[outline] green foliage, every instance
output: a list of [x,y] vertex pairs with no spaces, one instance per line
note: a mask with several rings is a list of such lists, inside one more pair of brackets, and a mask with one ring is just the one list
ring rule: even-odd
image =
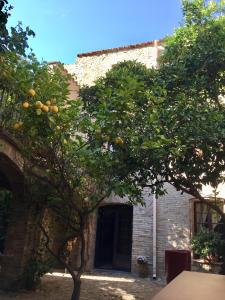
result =
[[204,229],[201,230],[201,231],[192,237],[191,242],[191,247],[195,254],[199,255],[199,257],[204,259],[208,261],[209,263],[214,261],[218,261],[224,257],[224,253],[225,241],[221,239],[221,235],[218,233]]
[[[182,92],[186,95],[193,97],[193,96],[201,98],[208,97],[214,101],[218,101],[218,93],[224,94],[224,67],[225,37],[224,28],[225,24],[224,9],[224,5],[223,1],[205,3],[203,0],[196,0],[194,1],[184,1],[184,20],[186,21],[183,26],[179,27],[172,36],[168,38],[165,46],[165,50],[161,58],[162,72],[166,81],[166,86],[169,91],[177,93]],[[196,19],[200,19],[199,23]]]
[[189,192],[195,197],[205,183],[215,187],[224,180],[222,173],[224,169],[224,157],[225,130],[224,126],[225,110],[223,100],[225,89],[225,26],[224,1],[209,3],[205,1],[198,0],[194,1],[183,1],[185,21],[184,25],[176,30],[173,36],[169,38],[166,44],[164,53],[161,58],[161,64],[159,70],[159,78],[165,88],[167,97],[160,107],[161,113],[158,124],[163,131],[165,136],[173,141],[166,150],[166,160],[162,158],[161,164],[167,168],[166,173],[172,177],[176,187]]
[[29,258],[27,261],[24,271],[22,280],[23,280],[25,288],[28,290],[34,290],[39,287],[41,283],[41,279],[45,274],[51,270],[55,263],[54,259],[47,254],[44,245],[40,245],[39,249],[34,251],[34,252]]
[[[114,192],[120,196],[129,195],[130,201],[140,201],[141,197],[141,187],[142,189],[141,177],[137,175],[137,168],[142,168],[142,158],[145,157],[145,147],[143,135],[143,131],[149,122],[150,112],[152,121],[156,118],[155,103],[160,101],[158,96],[161,91],[161,87],[156,85],[155,78],[156,70],[150,70],[140,63],[129,61],[125,61],[114,66],[106,75],[107,76],[96,81],[95,86],[83,88],[80,93],[82,99],[88,112],[90,117],[94,122],[93,131],[88,133],[93,142],[93,147],[99,147],[103,148],[108,164],[107,171],[109,175],[115,176],[115,183],[113,187]],[[159,133],[153,131],[149,132],[152,134],[152,147],[157,147]],[[162,135],[161,137],[165,143],[167,142]]]
[[34,32],[28,27],[26,27],[25,31],[22,27],[22,23],[20,21],[16,27],[12,27],[8,31],[6,24],[7,26],[8,17],[10,16],[13,6],[9,5],[7,0],[1,0],[0,3],[0,54],[9,51],[18,53],[16,54],[26,56],[26,49],[30,48],[29,47],[28,44],[28,40],[30,36],[35,36]]

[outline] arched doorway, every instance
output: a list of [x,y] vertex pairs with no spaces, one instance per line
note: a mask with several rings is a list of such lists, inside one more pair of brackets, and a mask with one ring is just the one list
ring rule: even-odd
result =
[[0,288],[7,289],[16,288],[20,285],[19,278],[21,275],[23,270],[24,256],[24,251],[26,247],[27,232],[26,228],[27,222],[27,209],[24,202],[23,185],[23,173],[17,165],[15,161],[12,161],[10,156],[14,150],[8,143],[6,148],[9,154],[1,152],[0,148],[0,223],[0,249],[1,253],[0,260]]
[[5,179],[4,178],[0,171],[0,255],[3,255],[4,253],[5,247],[5,243],[7,232],[8,225],[10,216],[10,207],[12,202],[12,198],[13,196],[12,191],[9,190],[11,189],[6,188],[6,186],[4,183]]
[[23,160],[16,144],[7,134],[0,132],[0,192],[2,192],[2,204],[5,208],[2,210],[1,229],[1,241],[0,246],[2,254],[0,256],[0,289],[16,289],[24,287],[23,276],[24,269],[30,254],[33,241],[31,236],[33,228],[33,224],[32,223],[33,217],[30,203],[26,196],[24,185]]
[[98,268],[109,269],[113,269],[127,271],[131,270],[132,239],[133,206],[125,205],[105,205],[107,206],[100,207],[98,211],[97,230],[96,236],[95,259],[95,267]]

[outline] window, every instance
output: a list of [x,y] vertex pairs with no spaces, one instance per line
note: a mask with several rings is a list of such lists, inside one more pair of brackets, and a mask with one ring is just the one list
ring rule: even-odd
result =
[[[194,202],[194,215],[195,223],[194,225],[195,233],[200,232],[201,228],[205,228],[205,229],[218,231],[218,230],[222,225],[221,217],[220,216],[217,212],[206,205],[206,204],[198,202]],[[224,201],[219,201],[217,200],[216,204],[219,206],[222,211],[224,211]]]

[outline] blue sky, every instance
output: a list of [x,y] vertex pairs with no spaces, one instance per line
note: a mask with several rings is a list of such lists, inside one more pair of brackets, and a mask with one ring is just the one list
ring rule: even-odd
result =
[[174,28],[178,26],[182,19],[181,4],[181,0],[63,0],[8,0],[14,7],[12,14],[9,20],[9,25],[16,25],[17,21],[22,21],[24,25],[28,25],[36,32],[36,37],[30,40],[30,44],[39,59],[43,59],[49,61],[60,61],[66,63],[73,63],[77,54],[97,50],[110,48],[138,43],[162,38],[167,35],[172,33]]

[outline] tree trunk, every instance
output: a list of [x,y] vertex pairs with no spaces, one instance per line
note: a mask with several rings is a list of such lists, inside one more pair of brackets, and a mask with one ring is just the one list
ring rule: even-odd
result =
[[71,298],[71,300],[79,300],[80,296],[81,285],[81,281],[80,279],[76,279],[78,280],[74,281],[74,285],[73,292]]

